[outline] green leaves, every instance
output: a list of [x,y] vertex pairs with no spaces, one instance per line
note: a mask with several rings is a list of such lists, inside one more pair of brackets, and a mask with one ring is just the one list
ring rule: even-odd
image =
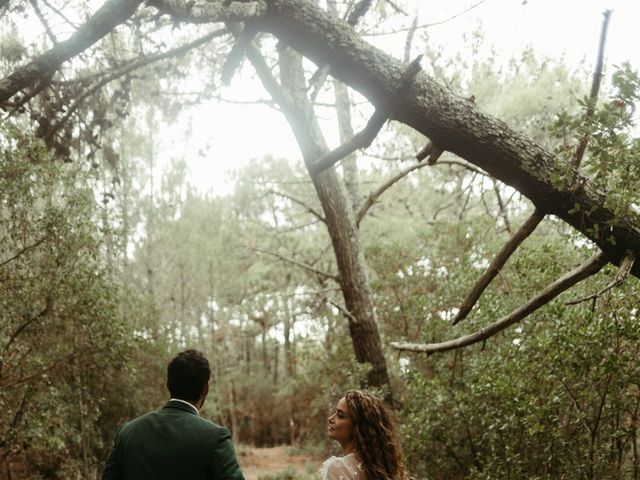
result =
[[557,188],[569,188],[574,177],[574,166],[577,147],[581,142],[588,141],[587,152],[581,166],[581,173],[587,175],[601,191],[607,195],[605,206],[614,210],[615,218],[612,223],[618,222],[633,212],[633,208],[637,208],[640,197],[640,191],[637,187],[640,183],[640,139],[637,134],[637,117],[636,113],[640,100],[640,79],[639,74],[626,63],[616,69],[612,77],[612,93],[607,100],[597,105],[588,97],[576,101],[581,108],[580,112],[572,113],[565,111],[558,114],[550,129],[555,138],[562,141],[554,148],[558,159],[558,167],[554,182]]

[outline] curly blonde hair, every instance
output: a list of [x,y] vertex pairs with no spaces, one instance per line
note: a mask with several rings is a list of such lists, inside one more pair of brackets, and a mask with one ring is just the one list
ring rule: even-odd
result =
[[392,411],[382,400],[371,394],[357,390],[348,390],[345,395],[349,413],[353,420],[355,449],[362,462],[367,480],[404,480],[408,478],[404,463],[401,445],[395,428],[396,420]]

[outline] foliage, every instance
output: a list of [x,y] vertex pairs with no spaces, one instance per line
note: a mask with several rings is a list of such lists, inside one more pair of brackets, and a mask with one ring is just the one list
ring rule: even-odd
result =
[[565,188],[570,188],[574,177],[571,173],[575,167],[577,146],[582,142],[588,141],[588,152],[581,169],[590,178],[594,180],[594,185],[608,195],[606,205],[614,210],[616,216],[609,222],[615,224],[629,215],[636,215],[640,207],[637,186],[640,181],[640,140],[635,133],[637,128],[637,118],[636,111],[640,104],[640,78],[637,72],[626,62],[612,74],[613,94],[600,105],[595,105],[592,99],[586,97],[578,101],[582,111],[575,113],[561,112],[553,124],[551,130],[560,141],[555,151],[559,159],[559,166],[555,183]]
[[0,403],[2,407],[0,450],[3,456],[18,453],[37,471],[90,471],[96,468],[95,455],[104,448],[101,436],[93,431],[101,421],[110,431],[116,424],[101,417],[106,403],[119,402],[109,395],[109,386],[125,369],[130,350],[125,334],[126,328],[117,313],[116,291],[109,279],[101,258],[100,234],[92,220],[95,210],[94,196],[81,167],[53,161],[40,142],[20,134],[10,126],[2,130],[2,153],[0,159],[0,249],[4,252],[0,267],[0,310],[2,319],[0,334]]

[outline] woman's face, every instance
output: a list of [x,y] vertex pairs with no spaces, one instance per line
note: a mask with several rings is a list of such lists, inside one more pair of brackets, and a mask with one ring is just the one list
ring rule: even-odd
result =
[[352,440],[354,427],[352,418],[349,412],[347,403],[344,396],[338,403],[332,415],[328,419],[328,437],[341,443],[345,443]]

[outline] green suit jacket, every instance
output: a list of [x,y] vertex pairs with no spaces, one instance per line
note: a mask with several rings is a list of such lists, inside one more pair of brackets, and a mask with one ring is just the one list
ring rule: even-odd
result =
[[232,445],[230,432],[225,428],[198,416],[194,408],[181,402],[169,401],[161,410],[149,413],[124,424],[117,433],[114,444],[109,456],[102,476],[104,480],[244,480]]

